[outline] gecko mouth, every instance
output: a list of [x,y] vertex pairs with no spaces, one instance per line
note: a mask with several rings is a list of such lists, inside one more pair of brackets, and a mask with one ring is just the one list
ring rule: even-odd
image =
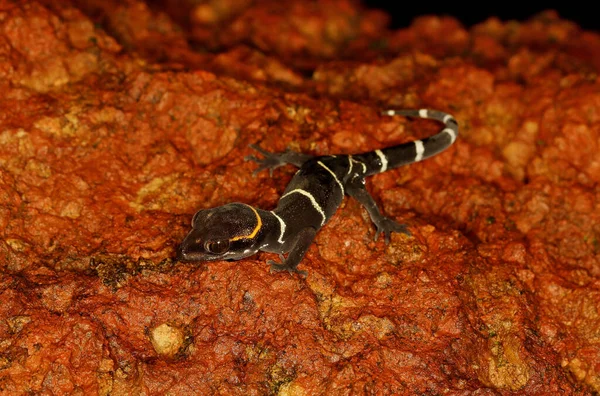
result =
[[177,260],[185,262],[201,261],[205,261],[210,259],[202,247],[202,244],[198,243],[196,236],[192,232],[186,236],[177,249]]
[[204,259],[205,254],[195,251],[190,251],[183,245],[185,244],[182,244],[178,247],[177,252],[177,258],[176,256],[177,261],[188,262],[199,261],[203,261]]

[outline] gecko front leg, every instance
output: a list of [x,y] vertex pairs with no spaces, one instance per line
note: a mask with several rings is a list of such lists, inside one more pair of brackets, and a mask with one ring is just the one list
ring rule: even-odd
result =
[[316,234],[316,230],[310,226],[301,230],[296,237],[292,249],[286,258],[280,255],[282,262],[278,263],[272,260],[268,260],[267,264],[270,264],[271,272],[287,271],[291,273],[297,272],[305,278],[307,274],[306,271],[298,270],[297,267],[307,252]]

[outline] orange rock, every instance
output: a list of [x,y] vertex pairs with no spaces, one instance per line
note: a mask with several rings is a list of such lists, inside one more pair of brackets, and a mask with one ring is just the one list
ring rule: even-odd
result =
[[[302,1],[152,2],[130,1],[5,2],[0,5],[0,57],[0,353],[0,393],[113,394],[437,394],[448,393],[591,394],[600,392],[599,307],[600,200],[599,183],[600,81],[597,77],[600,37],[548,11],[525,22],[505,22],[492,18],[468,30],[452,17],[425,16],[399,32],[386,29],[386,16],[346,0]],[[290,148],[313,154],[361,152],[431,135],[440,127],[432,122],[378,116],[381,107],[424,107],[449,111],[462,126],[455,147],[431,159],[369,178],[367,185],[386,214],[408,224],[413,236],[393,235],[390,245],[373,241],[374,229],[361,205],[349,198],[319,234],[300,267],[308,271],[307,279],[268,272],[266,252],[241,261],[191,265],[174,262],[175,250],[196,210],[238,201],[272,209],[295,170],[290,167],[252,177],[255,165],[243,160],[252,142],[274,152]]]

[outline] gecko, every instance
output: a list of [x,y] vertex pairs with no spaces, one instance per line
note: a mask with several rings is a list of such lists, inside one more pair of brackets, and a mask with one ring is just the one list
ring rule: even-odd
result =
[[374,199],[365,187],[365,178],[392,169],[426,159],[439,153],[451,146],[458,136],[458,124],[453,116],[442,111],[426,109],[412,110],[382,110],[381,115],[390,116],[396,115],[435,120],[445,125],[436,135],[390,147],[353,155],[333,155],[315,156],[290,150],[280,153],[272,153],[254,145],[249,146],[261,154],[262,158],[251,155],[245,158],[259,164],[254,174],[267,169],[272,177],[274,169],[289,163],[299,168],[281,196],[275,209],[263,210],[244,203],[236,202],[213,208],[199,210],[192,218],[192,228],[177,249],[177,260],[186,262],[227,260],[239,260],[255,254],[259,251],[278,253],[281,261],[267,260],[272,272],[286,271],[306,276],[306,272],[297,268],[308,250],[317,233],[328,221],[340,206],[345,195],[354,198],[365,208],[376,228],[375,242],[382,233],[387,245],[393,232],[411,235],[406,224],[400,224],[380,212]]

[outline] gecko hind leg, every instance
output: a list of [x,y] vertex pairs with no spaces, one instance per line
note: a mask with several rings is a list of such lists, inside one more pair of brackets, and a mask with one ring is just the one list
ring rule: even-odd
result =
[[274,153],[267,151],[256,145],[252,144],[248,146],[261,154],[265,158],[259,158],[254,155],[245,156],[245,160],[255,162],[259,164],[259,166],[253,173],[254,176],[263,170],[268,169],[271,178],[273,174],[273,170],[286,164],[291,164],[300,167],[307,161],[314,157],[311,155],[300,153],[289,149],[281,153]]
[[366,189],[364,183],[364,178],[360,177],[355,177],[348,185],[346,190],[349,195],[357,200],[367,211],[372,221],[376,227],[376,233],[374,239],[376,242],[380,233],[384,235],[385,243],[389,245],[390,239],[391,232],[403,233],[409,236],[412,236],[406,224],[401,224],[381,214],[374,199],[373,198]]

